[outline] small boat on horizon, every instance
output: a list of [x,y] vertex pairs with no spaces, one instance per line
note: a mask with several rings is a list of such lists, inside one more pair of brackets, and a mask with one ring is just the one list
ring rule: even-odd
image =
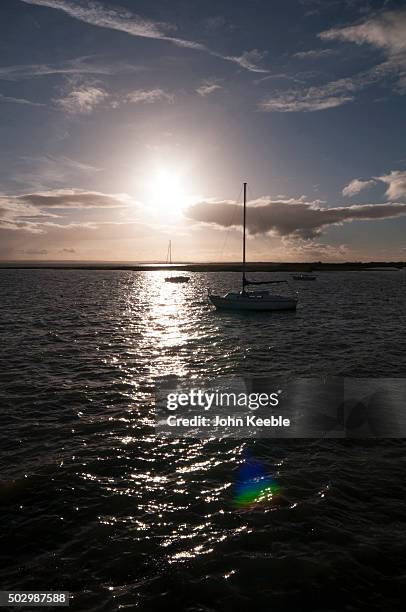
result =
[[184,283],[189,281],[190,279],[190,277],[186,276],[178,275],[180,276],[165,277],[165,282],[180,283]]
[[255,281],[251,281],[246,278],[246,199],[247,183],[243,182],[244,195],[243,208],[243,243],[242,266],[242,288],[240,292],[230,292],[223,296],[212,294],[209,289],[208,297],[212,304],[218,309],[224,309],[238,311],[267,311],[296,310],[298,301],[298,297],[296,292],[292,295],[275,294],[268,290],[256,290],[250,291],[245,288],[250,285],[278,284],[287,283],[290,288],[288,280]]
[[[178,283],[185,283],[189,281],[191,277],[180,275],[176,276],[173,276],[165,277],[165,282]],[[169,240],[169,241],[166,260],[166,264],[172,264],[172,253],[171,240]]]

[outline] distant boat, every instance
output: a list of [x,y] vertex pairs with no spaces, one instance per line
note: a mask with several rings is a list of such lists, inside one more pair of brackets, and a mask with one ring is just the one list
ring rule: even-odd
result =
[[[178,283],[184,283],[189,281],[190,277],[186,276],[178,275],[180,276],[175,276],[165,277],[165,282]],[[166,260],[166,264],[172,264],[172,253],[171,240],[169,240],[169,241]]]
[[313,281],[317,279],[317,276],[309,274],[305,274],[301,273],[300,274],[292,275],[293,279],[299,281]]
[[179,283],[184,283],[189,281],[190,279],[190,277],[186,276],[174,276],[170,277],[166,277],[165,279],[165,282]]
[[209,299],[214,306],[218,309],[225,309],[239,311],[266,311],[289,310],[295,310],[298,302],[297,294],[291,295],[283,295],[275,294],[267,290],[246,291],[246,287],[250,285],[277,284],[288,283],[286,280],[270,281],[251,281],[246,278],[246,193],[247,183],[244,181],[243,228],[243,243],[242,266],[242,290],[239,292],[230,292],[223,296],[216,295],[209,291]]

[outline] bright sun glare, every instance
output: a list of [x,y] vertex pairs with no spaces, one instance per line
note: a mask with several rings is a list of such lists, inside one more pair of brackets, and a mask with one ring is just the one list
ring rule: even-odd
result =
[[180,174],[166,169],[159,169],[150,178],[148,184],[150,196],[150,200],[153,207],[161,211],[165,209],[171,212],[179,212],[185,203],[185,189]]

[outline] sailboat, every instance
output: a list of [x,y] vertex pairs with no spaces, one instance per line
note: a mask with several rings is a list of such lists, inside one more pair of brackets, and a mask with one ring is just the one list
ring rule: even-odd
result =
[[[191,277],[178,275],[179,276],[173,276],[165,277],[165,282],[178,283],[184,283],[189,281]],[[169,240],[169,241],[166,260],[166,264],[172,264],[172,251],[171,240]]]
[[295,310],[298,302],[297,292],[292,295],[284,295],[276,294],[267,290],[256,290],[250,291],[245,288],[251,285],[276,284],[287,283],[289,287],[288,280],[258,281],[250,281],[246,277],[246,201],[247,183],[243,182],[244,197],[243,210],[243,238],[242,261],[242,288],[240,292],[230,292],[223,296],[216,295],[209,291],[208,297],[212,304],[218,309],[225,309],[237,311],[260,311]]

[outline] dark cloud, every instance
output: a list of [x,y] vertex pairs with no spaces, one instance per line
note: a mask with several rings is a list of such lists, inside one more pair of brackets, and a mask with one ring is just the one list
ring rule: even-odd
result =
[[[48,219],[62,219],[66,211],[78,209],[96,209],[100,210],[123,209],[136,206],[136,202],[126,194],[111,194],[75,189],[59,189],[20,195],[0,195],[0,229],[11,231],[21,231],[38,234],[48,232],[50,227],[54,228],[59,227],[63,229],[70,227],[85,227],[89,229],[95,227],[95,223],[83,222],[76,224],[56,223]],[[56,213],[51,211],[58,209]]]
[[110,195],[98,192],[88,191],[84,191],[76,189],[63,189],[46,192],[33,193],[14,197],[13,199],[40,208],[76,208],[80,209],[89,208],[125,208],[131,203],[131,199],[126,194],[118,194]]
[[[386,219],[406,215],[406,204],[397,203],[356,205],[347,207],[322,208],[319,202],[307,202],[302,199],[269,201],[262,199],[251,204],[247,218],[247,228],[250,234],[254,235],[272,232],[284,237],[307,239],[312,239],[319,235],[323,229],[329,226],[357,220],[363,220]],[[187,217],[195,221],[211,224],[223,227],[242,226],[242,211],[241,206],[225,201],[218,202],[204,202],[198,203],[188,208],[185,213]]]

